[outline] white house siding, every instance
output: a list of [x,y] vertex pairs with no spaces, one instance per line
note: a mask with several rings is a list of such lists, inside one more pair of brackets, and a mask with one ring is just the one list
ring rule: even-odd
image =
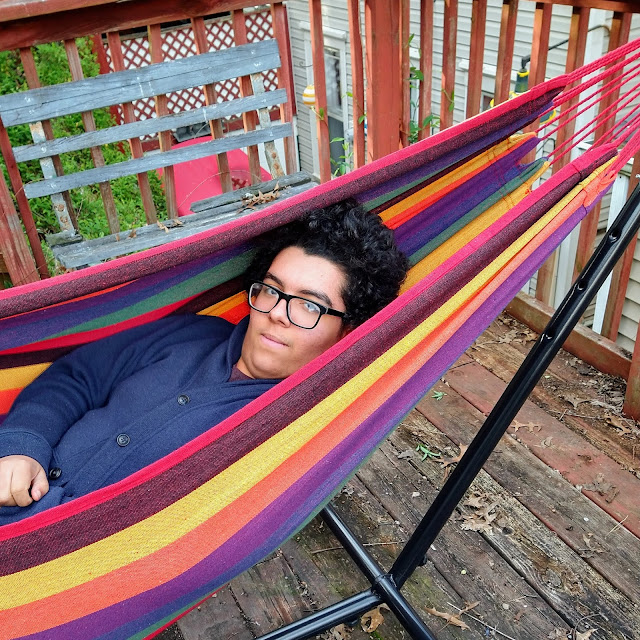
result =
[[[314,173],[314,140],[316,136],[315,114],[302,104],[302,93],[308,82],[308,72],[305,54],[305,26],[309,24],[308,0],[287,0],[298,113],[298,128],[301,168]],[[471,0],[460,0],[456,55],[456,72],[454,98],[454,123],[465,119],[471,22]],[[491,98],[495,85],[495,68],[497,63],[502,5],[502,0],[488,0],[484,61],[483,92]],[[621,346],[632,350],[640,316],[640,249],[638,247],[625,303],[618,341]],[[347,84],[344,91],[351,90],[351,73],[348,17],[345,0],[323,0],[323,26],[327,39],[332,34],[344,34],[345,39]],[[512,70],[512,88],[523,57],[530,55],[535,5],[534,1],[520,0],[519,7]],[[432,110],[437,116],[440,112],[443,22],[444,0],[434,0],[434,33]],[[549,43],[553,45],[568,38],[572,9],[568,6],[556,5],[553,10]],[[419,68],[420,34],[419,0],[412,0],[410,32],[413,36],[410,48],[412,65]],[[596,29],[590,33],[586,61],[595,60],[608,49],[608,29]],[[564,73],[567,49],[566,43],[548,53],[547,79]],[[590,26],[610,25],[612,12],[591,10]],[[555,303],[559,302],[567,288],[570,278],[566,273],[558,277]],[[602,207],[599,236],[605,231],[609,212],[607,196]],[[631,39],[640,37],[640,15],[636,14],[632,18]],[[352,99],[344,94],[349,114],[347,128],[352,126]],[[585,323],[591,325],[594,315],[593,303],[585,317]],[[571,252],[576,249],[567,243],[561,250]],[[364,2],[361,1],[361,15],[364,23]],[[414,118],[417,120],[417,109],[413,108]]]

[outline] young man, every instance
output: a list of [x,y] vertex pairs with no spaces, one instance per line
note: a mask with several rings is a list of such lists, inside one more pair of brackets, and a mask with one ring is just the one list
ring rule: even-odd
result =
[[348,201],[312,213],[276,231],[259,250],[246,275],[251,314],[236,326],[220,318],[201,316],[174,316],[81,347],[56,362],[19,395],[0,429],[0,525],[15,521],[118,481],[175,450],[230,415],[339,341],[344,335],[383,308],[396,296],[407,270],[406,259],[395,246],[392,232],[376,217]]

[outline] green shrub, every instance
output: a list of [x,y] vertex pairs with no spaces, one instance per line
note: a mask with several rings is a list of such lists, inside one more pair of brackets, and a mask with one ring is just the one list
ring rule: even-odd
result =
[[[98,184],[70,191],[71,198],[78,220],[79,231],[86,239],[110,234]],[[111,186],[121,228],[125,230],[145,223],[145,217],[136,176],[128,176],[111,182]],[[51,85],[70,81],[71,77],[63,43],[37,45],[33,50],[37,70],[42,85]],[[0,53],[0,91],[4,94],[21,91],[28,89],[18,51],[5,51]],[[31,199],[30,204],[37,228],[44,234],[58,232],[58,225],[49,197]],[[81,116],[77,114],[53,119],[52,125],[56,138],[85,132]],[[91,38],[82,38],[77,40],[83,71],[86,77],[99,75],[99,65],[93,52]],[[65,173],[94,168],[89,150],[64,154],[61,159]],[[131,157],[128,142],[101,146],[106,164],[121,162]],[[155,172],[148,173],[155,204],[160,218],[166,218],[166,204],[160,180]],[[42,179],[42,171],[38,160],[19,165],[24,184]],[[32,140],[28,124],[9,128],[9,136],[13,145],[30,144]],[[109,109],[93,110],[95,122],[98,129],[109,127],[113,124],[113,116]],[[6,168],[2,162],[2,169],[7,179]]]

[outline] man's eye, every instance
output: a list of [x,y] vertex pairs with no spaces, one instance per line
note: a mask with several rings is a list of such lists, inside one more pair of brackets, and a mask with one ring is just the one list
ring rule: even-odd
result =
[[277,297],[278,295],[278,290],[275,289],[267,286],[264,290],[267,295]]
[[310,313],[315,314],[319,313],[320,309],[318,305],[309,301],[304,301],[303,304],[303,308],[306,312]]

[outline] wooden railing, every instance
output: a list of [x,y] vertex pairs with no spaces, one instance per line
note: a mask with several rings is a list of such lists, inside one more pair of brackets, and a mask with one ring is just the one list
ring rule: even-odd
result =
[[[347,31],[352,85],[341,89],[349,96],[351,121],[344,126],[352,131],[351,163],[354,169],[407,145],[413,120],[419,139],[486,108],[486,76],[483,90],[483,69],[488,63],[495,66],[495,81],[491,92],[496,103],[506,100],[513,85],[514,62],[523,51],[523,43],[517,41],[517,30],[528,29],[529,87],[552,75],[577,68],[585,59],[591,11],[609,10],[609,50],[628,41],[633,13],[640,13],[640,3],[626,0],[503,0],[499,17],[487,0],[444,0],[444,8],[430,0],[364,0],[363,9],[359,0],[343,0],[341,15],[348,15],[348,24],[341,25]],[[252,5],[243,0],[132,0],[124,3],[111,0],[10,0],[0,4],[0,49],[25,49],[39,43],[68,40],[85,34],[108,33],[228,11],[237,11]],[[622,305],[630,276],[634,247],[630,247],[614,274],[601,335],[584,338],[591,346],[579,354],[603,371],[624,375],[629,380],[626,412],[640,418],[640,340],[635,340],[636,350],[632,361],[615,343],[622,315]],[[324,59],[325,33],[338,0],[289,0],[288,8],[306,11],[310,34],[316,102],[312,124],[317,140],[319,176],[323,182],[332,179]],[[13,241],[0,240],[7,267],[25,281],[36,276],[24,241],[17,229],[17,216],[0,183],[0,204],[5,211],[5,229],[11,229]],[[534,325],[548,310],[555,265],[553,257],[538,273],[535,301],[520,300],[511,311]],[[593,250],[599,212],[595,211],[581,225],[575,269],[584,264]],[[549,51],[557,35],[551,28],[559,12],[567,25],[565,53],[560,70]],[[282,1],[270,3],[275,35],[280,42],[288,38],[287,18]],[[456,96],[457,59],[467,58],[466,100]],[[500,34],[497,52],[486,44],[488,20],[498,21]],[[37,231],[26,228],[41,277],[46,275],[38,252]],[[293,84],[293,61],[283,59],[282,82]],[[640,158],[634,158],[629,189],[633,187],[640,169]],[[470,44],[462,46],[461,26],[470,33]],[[434,19],[434,11],[444,11],[439,22]],[[299,98],[305,86],[295,86]],[[435,27],[437,22],[445,25],[441,31]],[[290,110],[282,118],[294,118]]]

